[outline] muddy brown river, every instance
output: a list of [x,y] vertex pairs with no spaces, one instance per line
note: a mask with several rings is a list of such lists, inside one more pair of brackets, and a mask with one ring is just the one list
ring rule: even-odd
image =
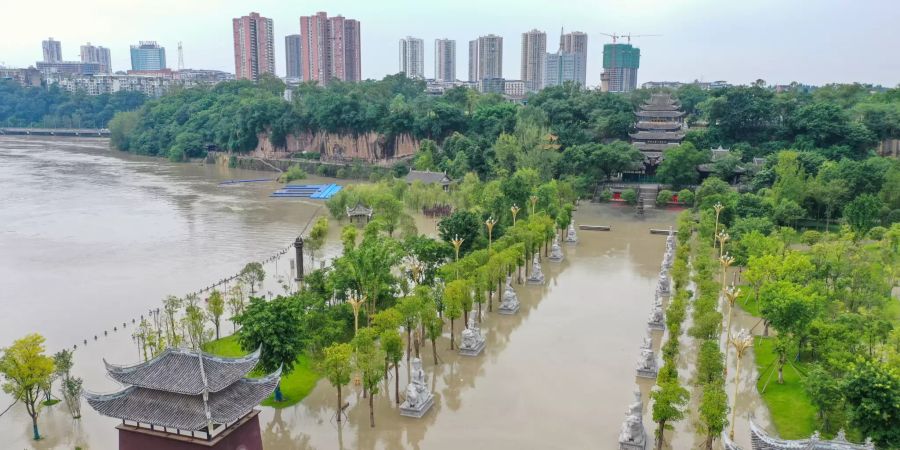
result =
[[[106,393],[120,388],[104,375],[102,359],[121,364],[138,362],[138,350],[131,338],[132,320],[159,306],[165,295],[191,292],[237,272],[246,262],[268,258],[288,246],[315,214],[327,214],[320,201],[267,197],[278,186],[270,182],[221,187],[221,180],[271,178],[273,173],[236,170],[214,165],[169,163],[108,150],[107,140],[0,137],[0,347],[32,331],[45,335],[49,352],[77,344],[75,374],[84,378],[86,389]],[[522,307],[513,317],[486,312],[482,326],[488,346],[480,357],[466,358],[449,351],[448,334],[437,345],[443,362],[435,367],[427,345],[422,358],[429,383],[435,394],[435,406],[421,419],[401,418],[394,402],[393,380],[375,399],[376,429],[368,427],[368,404],[353,387],[349,396],[348,421],[339,428],[334,420],[335,390],[323,379],[299,405],[279,410],[264,407],[260,416],[264,443],[268,450],[307,449],[483,448],[506,449],[613,449],[634,388],[642,389],[648,438],[653,430],[647,398],[653,382],[636,379],[634,371],[664,248],[664,236],[649,235],[648,229],[674,225],[676,212],[649,210],[645,218],[636,218],[631,207],[583,203],[575,215],[578,224],[611,225],[611,232],[580,231],[577,246],[564,246],[565,261],[555,264],[544,259],[545,286],[515,285]],[[116,449],[116,420],[98,416],[84,403],[84,418],[74,424],[63,405],[46,408],[39,421],[45,440],[32,442],[29,419],[19,404],[0,418],[3,448],[74,449]],[[290,252],[266,263],[267,280],[263,292],[281,293],[278,279],[290,280]],[[737,442],[749,448],[745,422],[748,411],[765,418],[765,409],[754,395],[739,396]],[[692,419],[678,423],[672,448],[697,448]],[[338,224],[333,222],[326,257],[339,251]],[[745,359],[741,379],[748,387],[753,384],[752,358]],[[685,350],[679,367],[685,379],[692,368],[693,354]],[[434,221],[418,217],[420,232],[434,232]],[[654,349],[658,352],[662,333],[654,333]],[[401,369],[401,387],[407,382],[406,366]],[[0,409],[11,401],[0,394]],[[311,177],[307,182],[335,182]],[[694,344],[684,337],[686,349]]]

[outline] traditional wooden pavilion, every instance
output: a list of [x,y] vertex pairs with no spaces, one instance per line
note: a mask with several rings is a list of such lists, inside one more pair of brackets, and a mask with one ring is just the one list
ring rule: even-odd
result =
[[356,218],[360,221],[364,216],[367,224],[372,217],[373,212],[372,208],[367,207],[358,202],[353,208],[346,207],[346,213],[350,223],[353,223],[353,219]]
[[664,93],[651,94],[650,99],[640,106],[636,113],[637,119],[635,126],[635,132],[630,134],[634,146],[644,154],[645,171],[652,171],[661,162],[664,150],[680,144],[684,137],[683,126],[684,113],[680,109],[680,104],[672,98],[670,94]]
[[116,366],[104,361],[109,377],[128,387],[110,394],[99,394],[86,392],[84,396],[92,408],[102,415],[122,420],[119,426],[119,450],[161,449],[168,450],[214,449],[218,450],[231,449],[262,450],[262,443],[256,406],[273,392],[280,380],[280,370],[262,378],[246,378],[247,374],[258,364],[260,350],[239,358],[225,358],[194,350],[170,348],[152,359],[132,366]]

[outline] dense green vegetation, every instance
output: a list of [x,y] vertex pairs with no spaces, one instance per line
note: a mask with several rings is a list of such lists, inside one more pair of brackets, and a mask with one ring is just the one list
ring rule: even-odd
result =
[[37,87],[24,87],[11,80],[0,80],[0,126],[9,127],[88,128],[105,128],[116,112],[135,110],[145,102],[144,94],[137,92],[123,92],[93,96],[82,93],[70,93],[54,85],[48,89]]

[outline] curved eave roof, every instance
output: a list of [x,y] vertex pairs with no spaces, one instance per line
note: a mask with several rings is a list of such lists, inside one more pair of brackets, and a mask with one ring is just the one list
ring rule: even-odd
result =
[[[132,366],[117,366],[104,361],[109,377],[124,385],[188,395],[200,395],[208,385],[209,392],[217,392],[226,388],[247,375],[258,363],[261,349],[240,358],[226,358],[207,353],[184,349],[169,348],[153,359]],[[203,357],[203,368],[208,383],[204,383],[200,368],[200,357]]]
[[636,142],[632,144],[639,150],[643,152],[650,151],[657,151],[661,152],[667,149],[678,145],[677,143],[657,144],[646,143],[640,142]]
[[684,134],[679,132],[653,131],[639,131],[629,135],[632,139],[641,140],[663,140],[680,141],[684,138]]
[[641,110],[636,112],[636,115],[640,117],[661,118],[678,118],[683,117],[684,113],[680,111],[651,111]]
[[682,127],[680,123],[674,122],[660,122],[640,121],[635,124],[635,128],[638,130],[680,130]]
[[676,111],[680,109],[680,106],[676,104],[644,104],[640,106],[641,110],[650,111]]
[[[84,397],[92,408],[102,415],[118,419],[189,431],[197,431],[206,428],[208,424],[202,395],[187,395],[132,386],[118,392],[107,394],[83,393]],[[272,393],[280,381],[281,369],[263,378],[253,379],[243,378],[219,392],[210,393],[208,403],[211,423],[224,424],[233,422],[241,418]]]

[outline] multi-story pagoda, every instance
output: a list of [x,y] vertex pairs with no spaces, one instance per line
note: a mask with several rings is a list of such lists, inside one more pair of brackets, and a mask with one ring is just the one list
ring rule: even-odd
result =
[[652,171],[662,159],[664,150],[680,144],[684,137],[683,128],[683,120],[684,114],[680,109],[680,104],[672,98],[670,94],[663,93],[651,94],[650,99],[644,103],[636,113],[637,119],[635,126],[636,131],[630,134],[634,146],[643,153],[645,160],[645,171]]
[[224,358],[193,350],[169,348],[153,359],[131,366],[115,366],[104,361],[109,377],[128,387],[111,394],[84,393],[86,400],[101,415],[119,419],[123,422],[119,426],[119,450],[168,449],[231,449],[262,450],[262,443],[256,406],[273,392],[280,380],[280,371],[261,378],[254,379],[245,377],[258,363],[260,350],[240,358]]

